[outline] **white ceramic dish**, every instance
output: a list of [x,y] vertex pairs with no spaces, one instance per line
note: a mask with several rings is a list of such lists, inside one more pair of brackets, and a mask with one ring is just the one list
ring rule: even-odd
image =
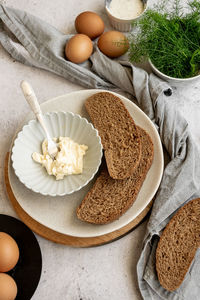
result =
[[[86,193],[88,192],[94,182],[95,178],[87,185],[80,190],[72,194],[61,197],[57,197],[43,196],[36,193],[32,192],[20,183],[14,172],[12,167],[9,168],[9,178],[12,190],[20,206],[25,210],[28,215],[41,224],[60,233],[77,237],[94,237],[109,233],[125,226],[138,216],[150,202],[154,196],[159,186],[162,177],[163,169],[163,152],[161,142],[157,131],[154,125],[148,117],[132,102],[126,98],[118,94],[114,93],[115,95],[119,96],[134,119],[136,123],[147,131],[151,137],[154,145],[154,160],[136,200],[130,209],[116,221],[106,225],[94,225],[83,222],[77,219],[76,214],[76,208],[81,202]],[[95,93],[99,92],[99,90],[91,90],[93,89],[74,92],[55,98],[46,102],[41,105],[43,112],[47,112],[59,110],[68,111],[79,114],[83,117],[89,118],[87,113],[84,107],[84,103],[86,99]],[[34,117],[31,112],[24,121],[21,127]]]
[[69,137],[74,141],[80,144],[84,144],[88,146],[86,153],[83,158],[83,170],[82,174],[65,176],[63,180],[56,180],[54,176],[48,175],[46,169],[32,159],[32,153],[35,152],[41,153],[41,145],[44,139],[44,133],[41,126],[37,120],[32,120],[26,125],[22,129],[19,133],[14,143],[12,150],[12,159],[15,172],[21,182],[25,184],[26,187],[34,191],[43,195],[57,196],[61,196],[72,193],[80,189],[87,184],[94,176],[100,166],[102,154],[102,149],[101,140],[96,129],[84,118],[70,112],[52,112],[44,115],[44,120],[51,137],[57,137],[64,136]]
[[141,17],[146,10],[147,8],[147,0],[140,0],[142,1],[144,5],[144,9],[142,13],[137,17],[133,19],[122,19],[117,17],[113,15],[111,10],[109,8],[110,4],[112,0],[105,0],[105,9],[110,22],[113,27],[118,30],[123,32],[127,32],[131,31],[132,27],[132,23],[135,19],[136,20]]
[[176,78],[168,76],[158,70],[155,66],[151,61],[149,58],[149,63],[153,72],[159,77],[164,80],[170,83],[171,84],[177,84],[181,83],[181,84],[185,83],[185,84],[197,81],[198,80],[200,80],[200,74],[196,76],[188,78]]

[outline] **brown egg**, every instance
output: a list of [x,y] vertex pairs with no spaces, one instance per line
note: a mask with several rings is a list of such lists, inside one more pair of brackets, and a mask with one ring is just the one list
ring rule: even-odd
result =
[[65,48],[65,52],[66,56],[70,61],[78,64],[83,62],[89,58],[92,53],[93,49],[93,44],[90,38],[87,36],[83,34],[77,34],[71,38],[66,44]]
[[11,236],[4,232],[0,232],[0,272],[6,272],[14,268],[18,261],[19,257],[19,249],[17,244],[13,238]]
[[16,298],[17,292],[17,286],[13,278],[12,277],[5,273],[0,273],[0,300],[14,300]]
[[75,22],[75,27],[78,33],[82,33],[86,35],[92,39],[94,39],[102,34],[104,30],[104,23],[100,16],[93,12],[87,11],[85,11],[77,16]]
[[106,55],[109,57],[113,58],[118,57],[124,54],[128,49],[129,45],[128,40],[125,35],[120,32],[116,31],[107,31],[101,35],[98,41],[98,46],[101,51]]

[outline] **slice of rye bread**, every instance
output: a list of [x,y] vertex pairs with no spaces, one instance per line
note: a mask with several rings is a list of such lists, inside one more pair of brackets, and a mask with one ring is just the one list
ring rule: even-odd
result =
[[136,124],[130,115],[120,98],[108,92],[101,92],[95,94],[86,100],[85,105],[87,111],[95,127],[99,133],[103,147],[108,170],[111,177],[115,179],[122,179],[127,178],[132,175],[134,171],[138,166],[141,155],[141,144]]
[[145,179],[147,173],[152,163],[153,157],[153,144],[151,139],[149,135],[142,129],[138,127],[138,131],[141,139],[142,149],[142,153],[140,162],[138,167],[133,174],[129,178],[121,180],[116,180],[110,177],[107,169],[103,169],[97,179],[92,188],[87,194],[80,205],[77,209],[77,216],[80,220],[95,224],[104,224],[109,223],[117,219],[129,209],[132,205],[136,198]]
[[200,247],[200,198],[191,201],[178,210],[178,211],[172,218],[164,230],[160,238],[156,251],[156,267],[158,278],[160,283],[166,290],[170,291],[174,291],[181,285],[195,255],[197,248]]

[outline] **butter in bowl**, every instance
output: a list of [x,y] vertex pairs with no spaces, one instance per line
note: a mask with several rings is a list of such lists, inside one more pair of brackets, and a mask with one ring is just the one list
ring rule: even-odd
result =
[[[97,172],[101,162],[102,150],[101,140],[96,129],[84,118],[71,112],[53,112],[44,114],[45,123],[50,133],[51,137],[55,137],[59,150],[57,155],[53,161],[47,152],[47,146],[44,140],[44,133],[38,121],[32,120],[22,128],[14,142],[11,159],[12,159],[14,171],[19,179],[25,186],[33,191],[44,195],[57,196],[63,196],[79,190],[91,180]],[[74,161],[77,160],[78,164]],[[66,162],[66,168],[64,165]]]
[[140,18],[146,9],[147,5],[147,0],[106,0],[105,3],[105,9],[108,16],[110,22],[113,27],[118,30],[123,32],[127,32],[131,30],[132,28],[132,22],[137,19]]

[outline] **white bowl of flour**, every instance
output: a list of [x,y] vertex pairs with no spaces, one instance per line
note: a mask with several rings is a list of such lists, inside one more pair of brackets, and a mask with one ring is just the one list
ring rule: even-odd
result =
[[105,0],[105,8],[111,24],[114,28],[120,31],[126,32],[130,31],[132,28],[131,22],[139,18],[143,14],[147,7],[147,0]]

